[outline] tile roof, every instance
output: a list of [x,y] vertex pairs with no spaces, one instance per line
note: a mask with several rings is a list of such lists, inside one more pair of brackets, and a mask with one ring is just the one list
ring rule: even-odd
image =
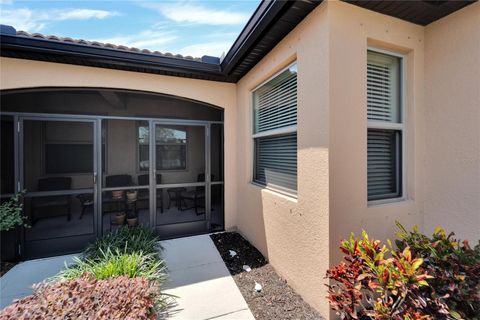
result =
[[52,41],[82,45],[87,46],[96,47],[129,52],[136,53],[140,53],[158,56],[180,59],[194,61],[202,62],[201,58],[189,56],[185,56],[178,54],[173,54],[169,52],[164,53],[157,51],[153,51],[146,49],[142,49],[121,45],[117,45],[109,43],[104,43],[96,41],[90,41],[82,39],[75,39],[68,37],[60,37],[52,35],[44,35],[40,33],[29,33],[25,31],[16,31],[16,35],[22,37],[40,39]]

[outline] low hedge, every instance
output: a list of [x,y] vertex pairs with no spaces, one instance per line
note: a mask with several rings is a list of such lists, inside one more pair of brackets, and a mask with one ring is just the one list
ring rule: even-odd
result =
[[155,319],[155,306],[160,295],[160,288],[158,283],[141,277],[133,278],[122,276],[103,280],[99,280],[92,276],[85,275],[79,278],[68,281],[61,281],[37,286],[33,295],[28,296],[5,308],[1,313],[0,318],[7,320],[20,319],[149,319]]

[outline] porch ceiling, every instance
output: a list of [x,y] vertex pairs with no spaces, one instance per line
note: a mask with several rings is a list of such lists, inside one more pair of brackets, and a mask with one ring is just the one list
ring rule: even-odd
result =
[[441,0],[408,0],[410,1],[400,0],[367,1],[363,0],[342,0],[342,1],[374,11],[388,15],[420,25],[425,26],[479,0],[457,0],[453,1]]
[[[9,57],[115,69],[217,81],[236,83],[311,12],[320,4],[322,0],[285,1],[281,0],[263,0],[258,7],[222,61],[218,58],[205,56],[199,59],[171,55],[114,45],[93,43],[83,40],[62,39],[35,34],[17,33],[12,27],[2,26],[0,34],[0,56]],[[434,0],[415,0],[407,1],[391,0],[375,1],[341,0],[351,4],[418,24],[426,25],[479,0],[456,1]]]

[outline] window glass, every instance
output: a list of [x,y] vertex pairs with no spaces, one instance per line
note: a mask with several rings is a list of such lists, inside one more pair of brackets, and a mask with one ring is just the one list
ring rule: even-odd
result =
[[65,174],[88,173],[93,172],[93,131],[91,123],[73,122],[66,122],[51,121],[43,123],[44,143],[45,174]]
[[372,51],[368,51],[367,58],[367,117],[368,121],[367,150],[368,201],[402,197],[402,159],[403,155],[402,144],[404,126],[402,117],[401,102],[402,91],[401,82],[401,58],[391,55]]
[[400,100],[400,58],[375,52],[369,51],[367,65],[367,107],[369,120],[390,122],[401,123]]
[[253,92],[254,106],[254,133],[262,132],[286,127],[296,125],[297,121],[297,68],[295,63],[272,79],[268,81]]
[[374,200],[397,197],[401,196],[401,167],[399,159],[401,159],[401,133],[397,130],[388,130],[368,129],[368,200]]
[[254,133],[253,137],[255,149],[253,181],[260,184],[289,192],[295,192],[297,188],[297,135],[296,131],[297,117],[297,65],[293,64],[262,85],[253,92],[254,116]]
[[1,179],[0,190],[1,194],[13,194],[15,190],[15,173],[14,140],[14,124],[13,117],[1,115],[1,119],[0,128],[1,132],[0,137],[1,144],[0,161],[0,169]]
[[[157,126],[156,133],[156,160],[157,170],[185,170],[187,166],[187,129],[171,128]],[[139,163],[139,171],[148,171],[149,167],[149,126],[138,126]]]

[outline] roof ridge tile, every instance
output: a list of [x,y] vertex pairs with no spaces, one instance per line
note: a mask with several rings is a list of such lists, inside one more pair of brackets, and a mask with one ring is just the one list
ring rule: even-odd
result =
[[70,43],[81,45],[97,47],[114,50],[128,51],[134,53],[146,54],[153,55],[161,56],[171,58],[202,62],[201,58],[188,55],[185,56],[180,54],[173,54],[169,52],[163,53],[156,50],[142,49],[134,47],[130,47],[123,45],[118,45],[110,43],[105,43],[93,40],[76,39],[69,37],[60,37],[53,35],[46,35],[39,33],[31,33],[24,31],[20,30],[15,32],[17,36],[61,42]]

